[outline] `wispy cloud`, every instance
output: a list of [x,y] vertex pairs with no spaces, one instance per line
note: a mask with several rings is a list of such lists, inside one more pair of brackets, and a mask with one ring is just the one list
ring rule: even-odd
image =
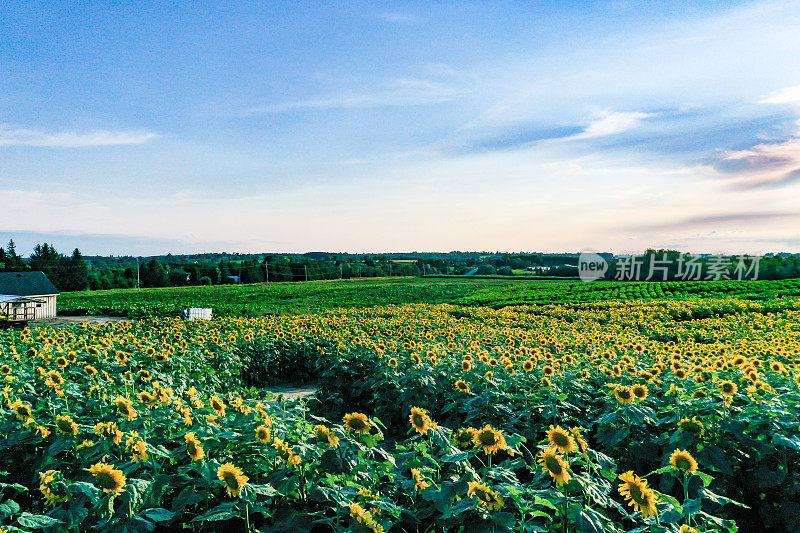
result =
[[768,95],[758,102],[761,104],[777,104],[800,105],[800,85],[797,86],[785,87]]
[[[800,181],[800,119],[796,129],[788,139],[772,142],[760,143],[746,149],[726,152],[716,163],[715,168],[728,176],[734,178],[734,186],[739,189],[775,189],[792,185]],[[800,112],[800,86],[791,86],[776,91],[759,100],[759,104],[775,104],[796,107]]]
[[141,144],[157,138],[157,134],[144,130],[122,131],[95,130],[82,132],[76,131],[48,131],[32,128],[23,128],[5,124],[0,124],[0,146],[23,146],[69,148],[76,148],[121,145]]
[[723,156],[718,167],[728,170],[736,177],[735,187],[742,189],[765,188],[777,188],[786,186],[797,182],[800,175],[800,138],[795,138],[782,142],[760,144],[745,150],[730,152]]
[[644,119],[650,118],[654,114],[639,112],[606,112],[594,120],[580,133],[567,137],[562,140],[576,140],[591,139],[619,134],[632,130],[638,127]]
[[800,220],[800,213],[762,212],[747,212],[745,213],[732,213],[711,215],[690,217],[672,221],[661,223],[637,225],[623,228],[627,230],[640,231],[675,231],[700,229],[710,227],[716,229],[723,225],[731,225],[752,224],[762,222],[771,222],[785,220]]
[[284,113],[294,111],[307,111],[337,109],[383,107],[400,107],[425,105],[448,102],[464,94],[464,90],[453,86],[430,80],[415,78],[398,78],[386,83],[374,90],[366,92],[352,92],[255,107],[249,110],[249,114],[276,113]]
[[481,138],[467,142],[457,147],[454,151],[458,153],[468,153],[472,151],[503,150],[524,148],[551,143],[561,143],[609,137],[637,129],[643,120],[656,116],[652,113],[636,112],[617,112],[605,111],[586,124],[563,125],[544,128],[514,128],[495,136]]

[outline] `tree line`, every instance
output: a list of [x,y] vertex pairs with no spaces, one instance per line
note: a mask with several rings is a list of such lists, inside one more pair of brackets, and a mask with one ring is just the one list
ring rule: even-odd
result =
[[60,291],[74,291],[87,289],[90,285],[90,278],[89,267],[77,247],[69,257],[58,252],[52,244],[45,243],[36,245],[31,254],[26,260],[18,254],[12,238],[5,248],[0,248],[0,271],[42,271]]
[[[145,258],[130,256],[83,256],[77,248],[68,256],[61,253],[50,243],[37,244],[26,259],[19,254],[12,239],[5,248],[0,248],[0,270],[11,271],[42,270],[60,291],[228,284],[362,278],[395,276],[446,275],[496,275],[509,276],[534,273],[538,276],[577,276],[579,254],[472,252],[459,251],[435,253],[416,252],[375,254],[361,254],[314,252],[302,254],[261,254],[217,253],[150,256]],[[760,259],[758,279],[800,278],[800,255],[779,254]],[[650,277],[655,281],[661,281],[662,275],[650,276],[651,259],[667,257],[670,262],[665,274],[668,280],[680,280],[679,252],[664,250],[649,250],[640,256],[641,268],[639,279]],[[606,279],[614,279],[614,273],[619,271],[621,259],[609,253],[599,254],[609,262]],[[712,259],[705,257],[700,261],[705,266]]]

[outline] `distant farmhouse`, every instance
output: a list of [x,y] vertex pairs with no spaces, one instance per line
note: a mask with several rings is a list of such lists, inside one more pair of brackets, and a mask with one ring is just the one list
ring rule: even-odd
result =
[[60,293],[43,272],[37,271],[33,272],[0,272],[0,318],[10,321],[27,321],[55,317],[57,312],[57,297]]

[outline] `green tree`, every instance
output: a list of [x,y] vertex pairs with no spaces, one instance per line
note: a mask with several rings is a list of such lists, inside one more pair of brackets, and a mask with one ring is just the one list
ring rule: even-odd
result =
[[46,243],[36,245],[28,263],[30,268],[35,271],[42,271],[59,290],[68,290],[69,280],[69,265],[64,256],[57,251],[53,245]]
[[76,248],[69,259],[61,262],[64,264],[64,290],[71,291],[76,291],[85,290],[89,284],[89,276],[88,267],[79,250]]
[[10,239],[5,251],[5,264],[4,271],[21,271],[26,270],[26,266],[22,258],[16,253],[16,245],[12,238]]

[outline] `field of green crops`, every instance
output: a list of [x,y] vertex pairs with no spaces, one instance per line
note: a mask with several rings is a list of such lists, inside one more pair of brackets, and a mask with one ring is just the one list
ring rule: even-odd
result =
[[[588,284],[410,279],[385,281],[285,284],[68,294],[60,299],[75,310],[143,316],[134,320],[100,325],[45,326],[0,331],[0,531],[146,531],[473,532],[640,532],[677,533],[800,530],[800,300],[795,282],[734,282],[687,284]],[[316,385],[317,394],[308,401],[275,401],[265,387],[290,382]],[[183,305],[212,306],[220,317],[210,321],[183,321],[174,316]]]
[[410,303],[445,303],[474,293],[483,289],[512,286],[518,283],[539,283],[535,281],[514,281],[490,279],[444,279],[393,278],[326,281],[316,281],[304,283],[283,282],[279,283],[169,288],[134,290],[127,289],[65,293],[58,298],[59,313],[71,315],[168,316],[178,316],[183,307],[211,307],[218,316],[259,316],[272,313],[295,313],[310,312],[337,307],[364,307],[376,305]]
[[160,316],[178,316],[182,307],[211,307],[218,316],[260,316],[273,313],[304,313],[339,307],[345,308],[408,303],[454,303],[459,305],[500,307],[510,305],[639,300],[676,300],[737,298],[766,301],[786,296],[800,296],[800,280],[764,281],[678,282],[649,283],[643,282],[560,282],[533,280],[490,279],[394,278],[396,279],[323,281],[304,283],[281,283],[131,290],[87,291],[62,294],[59,298],[59,313],[69,315]]

